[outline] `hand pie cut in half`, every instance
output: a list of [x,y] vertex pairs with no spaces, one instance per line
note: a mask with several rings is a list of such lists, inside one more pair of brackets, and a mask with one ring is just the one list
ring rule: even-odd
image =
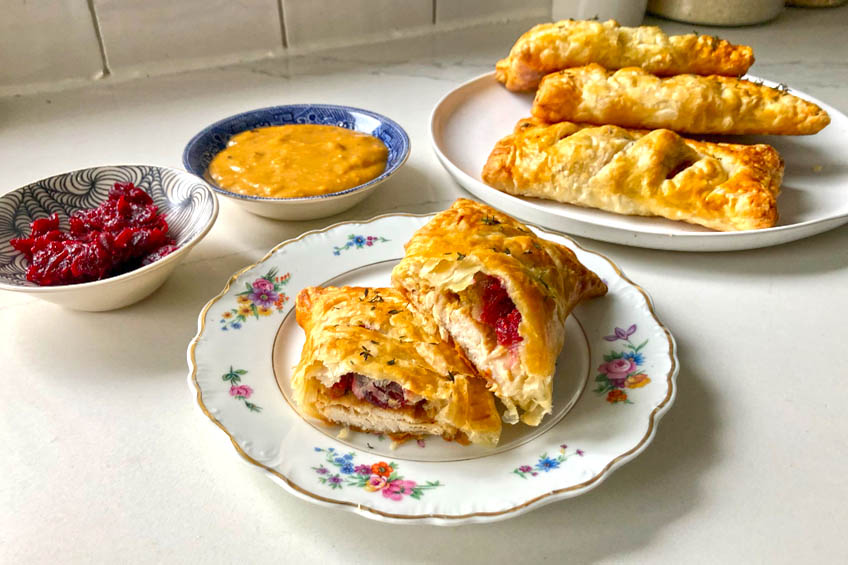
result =
[[508,194],[541,198],[628,215],[655,216],[697,224],[720,231],[732,231],[770,228],[778,221],[777,201],[783,174],[783,162],[776,150],[767,144],[745,145],[704,142],[686,139],[667,129],[649,131],[567,122],[550,124],[533,117],[519,121],[513,133],[498,141],[482,171],[482,179],[489,185]]
[[397,441],[429,434],[464,443],[495,445],[499,439],[501,423],[491,392],[452,346],[442,341],[433,319],[409,308],[406,300],[397,290],[389,288],[327,287],[310,287],[299,292],[296,305],[296,319],[307,335],[300,361],[294,371],[291,382],[296,403],[306,415],[361,431],[387,434]]
[[669,76],[686,73],[704,75],[742,76],[754,62],[753,51],[749,46],[735,45],[713,36],[693,34],[668,36],[657,26],[623,27],[613,20],[604,22],[585,20],[565,20],[537,25],[522,35],[511,49],[508,57],[496,64],[496,79],[512,91],[533,90],[545,74],[568,68],[595,63],[612,70],[628,67],[639,67],[659,76]]
[[581,300],[606,294],[607,288],[599,277],[582,265],[568,247],[538,237],[518,221],[490,207],[460,198],[447,210],[439,214],[415,233],[406,245],[405,256],[392,272],[392,281],[420,311],[432,312],[446,339],[451,338],[457,347],[489,382],[489,388],[502,400],[507,410],[503,419],[511,424],[519,421],[518,409],[522,409],[521,421],[532,426],[538,425],[543,417],[552,411],[552,392],[555,364],[564,343],[566,317]]

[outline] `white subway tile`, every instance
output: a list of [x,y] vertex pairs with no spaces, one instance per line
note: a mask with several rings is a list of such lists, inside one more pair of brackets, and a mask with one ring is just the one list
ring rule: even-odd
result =
[[148,68],[154,69],[171,68],[175,69],[208,66],[258,58],[282,53],[283,49],[278,0],[94,0],[95,7],[110,70],[117,74],[140,72]]
[[382,37],[388,38],[398,31],[424,27],[432,25],[433,17],[433,0],[283,0],[285,27],[288,47],[303,47],[332,46],[347,43],[378,39]]
[[92,18],[86,0],[7,0],[2,3],[2,16],[0,20],[0,86],[21,85],[78,78],[94,78],[102,72],[103,65]]
[[478,21],[492,21],[496,20],[543,16],[549,18],[551,7],[551,0],[524,0],[516,2],[515,0],[436,0],[436,23],[440,24]]

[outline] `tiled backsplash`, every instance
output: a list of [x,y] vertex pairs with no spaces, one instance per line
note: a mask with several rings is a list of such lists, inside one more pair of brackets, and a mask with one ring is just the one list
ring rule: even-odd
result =
[[435,24],[476,21],[504,20],[535,16],[549,18],[551,11],[551,0],[440,0],[434,4]]
[[493,21],[537,17],[541,20],[550,17],[550,0],[332,0],[5,0],[0,25],[0,95],[59,87],[111,76],[123,77],[221,65],[356,43],[370,42]]
[[61,81],[77,78],[91,79],[100,76],[103,71],[103,63],[91,12],[85,0],[8,0],[3,3],[3,14],[0,18],[0,87],[9,85]]
[[372,39],[387,38],[400,31],[417,29],[433,25],[433,0],[282,0],[287,47],[294,49],[342,44],[360,39]]
[[282,28],[280,24],[278,0],[92,0],[101,34],[107,63],[111,71],[117,73],[127,70],[154,68],[161,66],[207,66],[232,55],[245,59],[281,54],[283,50]]

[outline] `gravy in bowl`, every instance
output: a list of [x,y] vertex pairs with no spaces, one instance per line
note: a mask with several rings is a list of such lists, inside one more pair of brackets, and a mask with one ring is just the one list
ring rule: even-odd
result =
[[231,138],[226,148],[214,157],[208,168],[209,175],[223,189],[245,195],[276,198],[291,198],[335,193],[366,183],[384,172],[389,152],[382,141],[371,135],[336,126],[309,124],[292,124],[258,128],[240,133]]

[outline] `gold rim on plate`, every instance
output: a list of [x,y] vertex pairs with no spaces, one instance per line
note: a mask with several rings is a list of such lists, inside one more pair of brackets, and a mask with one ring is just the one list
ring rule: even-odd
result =
[[607,261],[620,277],[635,288],[644,298],[651,317],[663,331],[668,342],[668,356],[672,363],[666,376],[668,391],[663,399],[650,413],[648,427],[644,435],[634,447],[612,459],[600,472],[587,481],[564,488],[553,490],[507,509],[494,512],[475,512],[458,515],[450,514],[395,514],[357,503],[328,498],[300,486],[278,471],[254,459],[244,451],[223,424],[210,413],[203,401],[201,388],[197,380],[197,364],[195,356],[195,349],[206,328],[206,315],[209,309],[225,295],[239,276],[270,258],[275,252],[310,235],[322,233],[344,225],[364,225],[387,217],[408,217],[421,218],[433,216],[434,214],[387,213],[362,221],[342,221],[320,229],[308,231],[295,238],[279,243],[256,262],[239,270],[230,277],[222,291],[205,305],[198,318],[199,326],[198,332],[189,344],[188,359],[190,366],[190,379],[196,391],[196,401],[204,414],[227,435],[238,454],[246,461],[262,469],[299,494],[326,504],[349,507],[356,510],[395,520],[410,521],[433,519],[448,521],[460,521],[478,517],[483,518],[501,516],[518,512],[543,501],[553,502],[559,495],[582,490],[595,486],[609,475],[614,467],[625,462],[644,448],[654,435],[658,418],[662,416],[675,394],[675,379],[678,369],[675,341],[669,331],[656,315],[651,298],[643,288],[628,278],[611,259],[600,253],[588,250],[570,237],[532,224],[526,224],[548,234],[565,238],[582,251],[596,255]]

